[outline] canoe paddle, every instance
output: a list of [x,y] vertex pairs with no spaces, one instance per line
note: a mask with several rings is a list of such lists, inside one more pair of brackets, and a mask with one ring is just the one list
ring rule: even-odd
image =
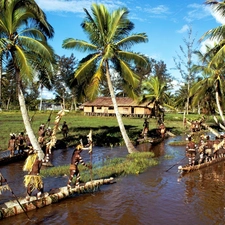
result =
[[167,172],[179,163],[184,159],[186,158],[186,156],[183,158],[178,162],[165,171],[166,172]]
[[26,215],[29,221],[30,220],[31,222],[31,220],[28,215],[26,211],[22,205],[21,204],[18,198],[15,194],[11,188],[8,184],[7,181],[6,183],[8,186],[9,191],[10,191],[18,203],[22,209],[23,211]]

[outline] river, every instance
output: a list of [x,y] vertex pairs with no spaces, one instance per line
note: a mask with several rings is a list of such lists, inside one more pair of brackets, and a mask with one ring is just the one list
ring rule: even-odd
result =
[[[184,147],[176,147],[168,145],[170,141],[178,140],[180,137],[170,138],[158,145],[153,147],[151,151],[155,152],[156,156],[159,161],[158,165],[150,168],[144,173],[137,175],[132,175],[116,179],[116,183],[108,185],[102,186],[99,191],[92,194],[86,194],[62,201],[28,213],[32,221],[28,220],[25,214],[21,214],[16,216],[4,219],[0,221],[0,225],[11,224],[15,225],[34,224],[40,224],[71,225],[75,224],[94,225],[180,225],[188,225],[192,224],[201,225],[220,225],[225,224],[225,184],[224,161],[213,166],[181,176],[178,172],[177,168],[180,162],[187,163]],[[17,196],[25,195],[25,189],[22,182],[24,174],[22,171],[23,162],[0,167],[0,171],[8,180],[10,186],[14,191]],[[93,162],[97,162],[103,160],[108,157],[114,157],[125,156],[127,152],[126,148],[122,147],[108,148],[103,148],[93,147]],[[53,165],[63,165],[69,162],[73,149],[55,150],[53,153]],[[66,185],[68,177],[45,179],[45,190]],[[11,192],[3,192],[0,196],[0,203],[12,198]],[[84,160],[88,163],[89,157],[87,151],[82,153]],[[165,157],[169,155],[174,157],[171,158]]]

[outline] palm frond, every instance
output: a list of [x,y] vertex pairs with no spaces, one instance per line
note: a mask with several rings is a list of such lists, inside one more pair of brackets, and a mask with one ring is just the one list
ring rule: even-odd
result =
[[121,69],[121,75],[126,82],[131,85],[131,86],[135,88],[139,85],[140,81],[140,80],[139,76],[132,71],[129,65],[122,60],[119,60],[120,65]]
[[148,42],[148,38],[146,34],[144,33],[136,33],[138,34],[133,34],[129,36],[127,36],[124,38],[115,43],[115,44],[119,49],[123,48],[121,49],[129,49],[135,44],[142,43],[146,43]]
[[62,47],[66,49],[73,49],[84,52],[88,51],[92,51],[92,52],[97,50],[98,49],[97,46],[85,41],[81,40],[74,39],[72,38],[68,38],[63,41]]

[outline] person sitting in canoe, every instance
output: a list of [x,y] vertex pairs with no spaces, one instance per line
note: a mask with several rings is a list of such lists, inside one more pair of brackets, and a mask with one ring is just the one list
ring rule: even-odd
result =
[[89,168],[90,170],[92,167],[92,166],[85,163],[80,155],[81,151],[82,153],[83,146],[79,144],[79,146],[78,144],[73,152],[71,159],[70,170],[70,174],[69,179],[67,184],[67,188],[70,189],[71,187],[71,183],[74,176],[75,174],[76,176],[76,180],[75,185],[78,186],[79,186],[80,179],[80,175],[78,167],[79,162],[80,163],[85,166]]
[[197,145],[193,142],[191,136],[188,136],[188,142],[186,146],[186,156],[188,157],[188,161],[189,165],[195,165],[196,149]]

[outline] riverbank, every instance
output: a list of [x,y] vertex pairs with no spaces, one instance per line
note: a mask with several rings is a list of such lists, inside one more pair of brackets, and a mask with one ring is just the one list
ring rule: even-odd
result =
[[[116,117],[104,117],[84,116],[82,111],[76,112],[72,111],[66,113],[62,118],[59,125],[61,128],[63,121],[66,121],[69,127],[68,137],[64,139],[61,131],[57,131],[57,140],[61,140],[68,146],[73,146],[77,144],[82,139],[85,143],[86,139],[86,136],[92,128],[93,134],[93,141],[95,146],[122,146],[124,145],[118,125]],[[24,126],[20,111],[16,112],[8,112],[2,111],[0,114],[0,123],[1,127],[0,134],[1,140],[0,147],[0,151],[3,151],[7,149],[8,141],[10,137],[10,133],[14,133],[17,134],[21,132],[25,132]],[[54,120],[57,115],[58,111],[36,111],[34,112],[29,112],[29,114],[33,130],[37,135],[40,124],[44,124],[48,127],[53,128],[54,124]],[[183,125],[183,115],[175,113],[170,113],[165,115],[165,124],[168,130],[174,134],[179,135],[189,133],[189,128],[185,128]],[[139,118],[123,117],[123,122],[128,135],[135,145],[136,140],[140,134],[143,128],[144,118]],[[155,118],[148,118],[149,122],[150,136],[152,131],[158,126]],[[191,120],[200,118],[200,115],[195,114],[191,114],[186,117]],[[208,118],[208,122],[213,122],[212,118]]]

